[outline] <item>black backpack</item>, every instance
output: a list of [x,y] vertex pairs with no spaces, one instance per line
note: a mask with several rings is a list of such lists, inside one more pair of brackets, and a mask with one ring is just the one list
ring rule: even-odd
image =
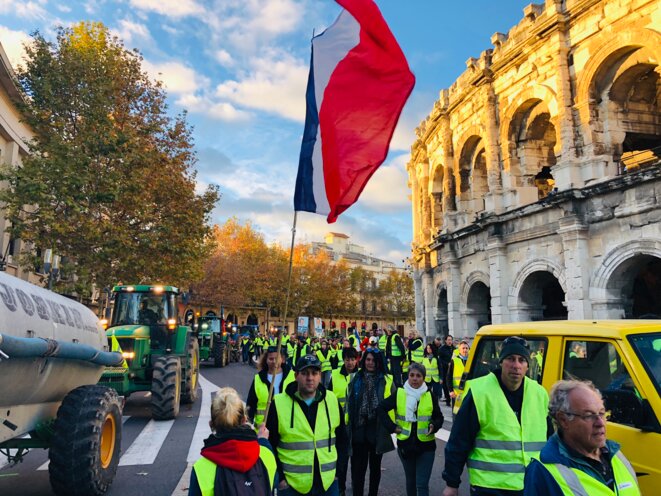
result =
[[268,472],[263,462],[259,459],[251,469],[244,473],[217,466],[216,470],[214,488],[214,496],[269,496],[273,494],[271,490]]

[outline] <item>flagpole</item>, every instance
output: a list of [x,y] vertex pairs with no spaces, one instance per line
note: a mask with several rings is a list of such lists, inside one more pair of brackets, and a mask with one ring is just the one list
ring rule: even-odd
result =
[[[295,209],[292,230],[292,236],[290,250],[287,288],[286,297],[283,320],[283,326],[278,330],[277,343],[277,360],[281,360],[282,334],[287,325],[287,318],[289,301],[290,297],[293,266],[293,258],[295,238],[297,219],[297,212]],[[275,373],[269,387],[269,393],[264,415],[264,424],[266,424],[272,401],[274,392],[275,377]],[[284,384],[284,368],[283,373],[282,384]],[[255,426],[258,428],[261,426]]]

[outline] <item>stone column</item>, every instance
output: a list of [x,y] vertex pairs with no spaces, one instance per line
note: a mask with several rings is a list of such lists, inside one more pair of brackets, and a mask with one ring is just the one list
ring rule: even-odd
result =
[[413,273],[415,304],[415,321],[416,329],[423,329],[425,324],[424,320],[426,303],[423,292],[422,278],[424,273],[424,269],[416,268]]
[[588,241],[588,228],[577,216],[570,216],[559,219],[559,228],[558,233],[561,237],[563,247],[565,276],[567,289],[565,299],[567,303],[568,319],[588,319],[593,317],[589,293],[590,269],[589,265],[590,255]]
[[448,275],[447,282],[448,314],[448,326],[450,334],[462,336],[466,331],[463,327],[460,309],[462,277],[461,279],[460,263],[457,258],[446,248],[442,255],[443,257],[443,264]]
[[425,326],[417,330],[424,334],[423,339],[425,342],[424,336],[431,336],[435,335],[435,322],[436,304],[434,292],[433,275],[433,269],[429,268],[424,272],[422,284],[423,284],[423,291],[425,295]]
[[510,280],[509,265],[507,259],[507,247],[500,238],[494,237],[489,237],[487,244],[487,251],[489,259],[490,290],[491,296],[491,316],[493,324],[505,323],[511,321],[508,305],[509,287]]
[[501,159],[499,138],[498,113],[497,97],[491,80],[486,87],[486,99],[487,103],[486,116],[487,116],[485,142],[487,158],[487,178],[489,191],[485,198],[485,211],[502,212],[502,189],[501,166]]

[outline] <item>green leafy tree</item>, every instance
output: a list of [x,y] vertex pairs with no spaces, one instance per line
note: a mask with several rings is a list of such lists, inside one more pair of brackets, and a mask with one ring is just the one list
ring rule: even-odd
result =
[[410,321],[414,319],[415,311],[415,302],[413,280],[408,273],[401,271],[391,270],[385,280],[380,283],[380,301],[383,309],[387,309],[384,313],[394,320],[396,324],[399,321]]
[[160,83],[152,81],[142,69],[142,56],[136,51],[130,51],[100,23],[81,23],[69,28],[59,28],[55,42],[49,42],[37,31],[26,48],[25,66],[17,70],[18,85],[25,95],[17,104],[35,136],[30,145],[30,154],[18,168],[5,168],[0,177],[10,186],[0,193],[0,199],[6,206],[12,236],[26,241],[36,247],[49,248],[69,261],[64,269],[76,276],[68,279],[73,290],[86,294],[93,284],[103,287],[119,281],[130,282],[158,281],[181,285],[200,276],[202,264],[212,248],[208,220],[219,197],[218,188],[210,187],[200,194],[196,193],[195,152],[185,114],[170,117],[167,113],[166,96]]

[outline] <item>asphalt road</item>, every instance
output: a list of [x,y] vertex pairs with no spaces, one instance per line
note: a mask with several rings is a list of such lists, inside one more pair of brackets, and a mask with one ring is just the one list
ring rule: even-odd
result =
[[[195,404],[182,406],[179,416],[172,422],[152,422],[149,413],[149,397],[145,394],[134,395],[127,401],[123,414],[123,427],[120,466],[108,496],[186,496],[191,464],[198,458],[202,440],[209,434],[208,421],[208,405],[211,392],[219,387],[232,386],[245,398],[255,372],[254,368],[234,363],[220,370],[202,363],[201,393]],[[49,481],[47,466],[48,457],[46,450],[34,450],[27,455],[23,463],[14,466],[2,465],[5,461],[0,459],[0,496],[53,496]],[[384,455],[382,465],[382,478],[378,494],[386,496],[401,496],[405,494],[403,469],[395,451]],[[436,459],[430,482],[430,494],[440,495],[445,485],[441,477],[444,464],[443,455],[444,441],[437,439]],[[447,430],[451,429],[451,412],[443,405],[446,422],[439,436],[447,438]],[[464,483],[460,489],[460,496],[469,496],[468,485]],[[351,495],[349,479],[348,486]]]

